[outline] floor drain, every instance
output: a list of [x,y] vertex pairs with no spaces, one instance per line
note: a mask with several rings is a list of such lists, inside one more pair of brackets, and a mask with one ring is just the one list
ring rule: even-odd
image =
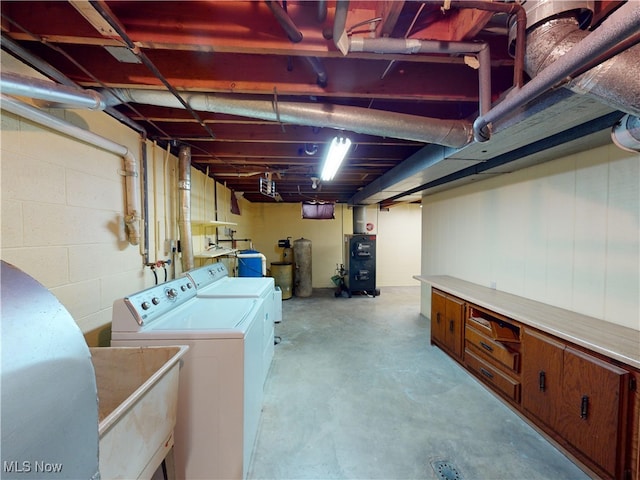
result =
[[442,461],[435,461],[431,463],[434,470],[440,479],[445,480],[463,480],[462,475],[458,471],[450,462]]

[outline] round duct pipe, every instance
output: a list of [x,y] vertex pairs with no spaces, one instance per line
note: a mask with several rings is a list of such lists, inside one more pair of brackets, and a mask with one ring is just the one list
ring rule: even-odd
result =
[[627,114],[618,122],[613,126],[611,134],[612,140],[619,148],[633,153],[640,152],[640,118],[638,117]]
[[[527,2],[523,4],[527,17],[527,49],[525,59],[525,70],[533,79],[548,68],[564,61],[567,53],[580,45],[584,54],[580,60],[585,64],[602,54],[602,50],[591,41],[595,34],[605,30],[600,26],[591,33],[585,29],[590,26],[594,8],[594,1],[543,0],[538,2]],[[637,60],[640,53],[640,45],[625,50],[606,61],[602,62],[580,75],[576,76],[564,85],[574,93],[590,95],[601,102],[625,113],[640,116],[640,65]],[[605,21],[612,31],[616,31],[616,25],[613,16]],[[623,18],[638,17],[633,6]],[[515,26],[512,26],[509,33],[510,42],[515,35]],[[616,18],[620,22],[625,20]]]
[[[592,19],[595,6],[593,0],[584,0],[580,1],[574,0],[543,0],[534,2],[524,2],[523,7],[526,14],[526,26],[527,30],[553,18],[570,15],[578,20],[578,27],[583,30],[589,27]],[[509,20],[509,29],[508,38],[509,52],[513,57],[515,54],[515,44],[517,36],[516,16],[512,16]]]
[[182,254],[182,268],[184,273],[194,268],[194,263],[191,224],[191,148],[188,146],[181,146],[179,151],[178,174],[178,185],[180,208],[179,230],[180,236],[180,243]]
[[353,206],[353,234],[366,234],[366,206]]

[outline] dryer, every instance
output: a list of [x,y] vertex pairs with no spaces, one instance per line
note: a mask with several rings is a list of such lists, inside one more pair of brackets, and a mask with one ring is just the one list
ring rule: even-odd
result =
[[264,302],[263,333],[263,382],[265,381],[274,355],[274,323],[280,322],[282,318],[282,291],[276,286],[273,277],[229,277],[227,268],[223,263],[219,262],[188,271],[186,275],[191,279],[196,288],[198,298],[205,299],[236,298],[260,298]]
[[113,307],[112,346],[189,345],[190,349],[185,355],[180,377],[174,451],[177,479],[245,479],[258,428],[263,396],[263,326],[264,306],[262,298],[224,298],[203,300],[196,297],[196,287],[188,276],[149,288],[115,301]]

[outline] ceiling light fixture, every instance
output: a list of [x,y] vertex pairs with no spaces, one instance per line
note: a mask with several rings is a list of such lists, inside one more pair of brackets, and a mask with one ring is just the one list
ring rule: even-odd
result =
[[321,175],[321,179],[324,181],[328,181],[332,180],[345,157],[351,145],[351,139],[344,137],[335,137],[331,142],[327,156],[325,160]]

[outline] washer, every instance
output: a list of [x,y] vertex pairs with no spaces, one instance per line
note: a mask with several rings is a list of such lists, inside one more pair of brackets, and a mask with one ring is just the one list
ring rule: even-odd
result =
[[229,277],[227,268],[223,263],[219,262],[188,271],[186,275],[191,279],[196,288],[198,298],[207,299],[234,298],[261,298],[264,303],[265,314],[263,320],[263,382],[265,381],[274,355],[274,323],[282,321],[282,291],[276,287],[272,277]]
[[190,349],[185,355],[180,377],[174,451],[176,477],[182,479],[245,479],[257,432],[263,397],[263,330],[264,304],[261,298],[226,298],[202,300],[196,297],[196,289],[190,278],[184,277],[142,291],[115,301],[113,307],[112,346],[190,345]]

